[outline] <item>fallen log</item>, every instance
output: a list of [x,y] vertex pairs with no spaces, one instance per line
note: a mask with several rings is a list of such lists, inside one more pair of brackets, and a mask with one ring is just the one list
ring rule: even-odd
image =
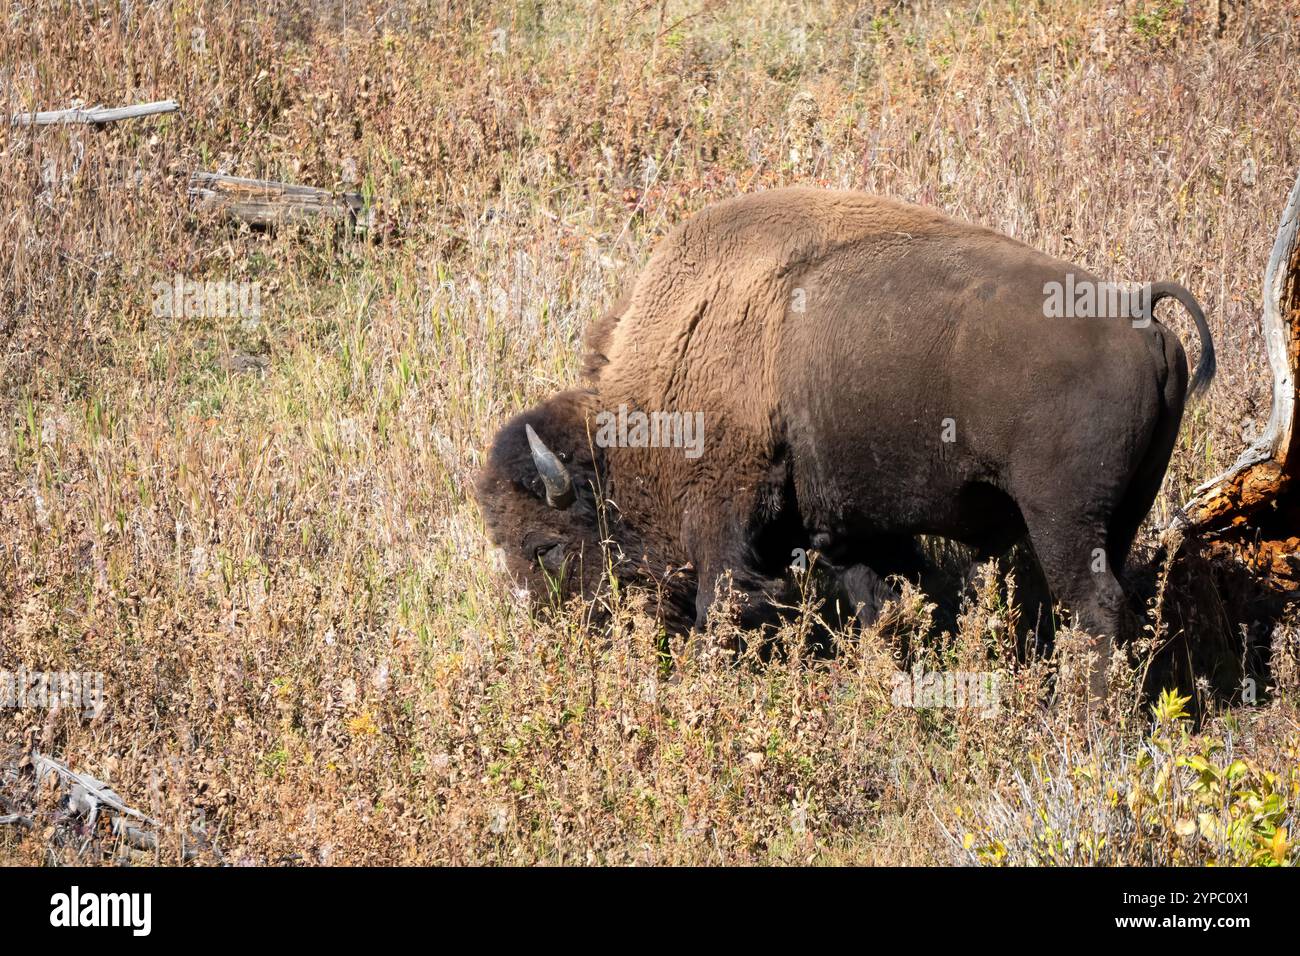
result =
[[1273,381],[1271,410],[1266,429],[1228,470],[1198,487],[1171,523],[1171,531],[1202,533],[1245,526],[1265,517],[1264,508],[1291,510],[1296,496],[1300,457],[1295,427],[1296,389],[1300,374],[1300,175],[1289,196],[1264,277],[1262,330]]
[[98,125],[146,116],[174,112],[180,108],[174,100],[166,100],[128,106],[112,108],[100,106],[13,114],[10,125],[46,125],[67,124]]
[[161,826],[157,821],[126,805],[117,793],[95,778],[72,770],[65,764],[55,759],[33,752],[32,759],[36,774],[36,784],[38,791],[45,774],[54,773],[70,781],[73,786],[69,799],[70,806],[77,812],[90,817],[92,822],[102,805],[119,814],[131,817],[151,826]]
[[[35,788],[38,792],[46,775],[52,774],[69,784],[63,801],[69,818],[83,821],[93,829],[102,809],[109,817],[109,832],[127,848],[139,852],[156,852],[159,848],[159,833],[164,827],[159,821],[127,805],[120,796],[105,783],[87,774],[76,772],[60,761],[33,751],[30,756],[34,774]],[[191,825],[189,835],[181,834],[181,858],[185,863],[197,858],[201,848],[209,851],[219,863],[222,855],[206,836],[198,820]],[[26,830],[35,829],[32,816],[12,813],[0,816],[0,825],[15,825]]]
[[360,233],[371,227],[371,215],[361,194],[354,192],[334,192],[314,187],[195,171],[191,176],[188,193],[201,207],[211,209],[248,224],[265,228],[290,223],[322,219],[335,221]]

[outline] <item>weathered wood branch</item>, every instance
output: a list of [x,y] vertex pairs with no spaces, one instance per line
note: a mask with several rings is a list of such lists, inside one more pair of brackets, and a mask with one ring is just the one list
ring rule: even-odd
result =
[[180,108],[173,99],[123,107],[107,108],[100,106],[15,114],[11,119],[11,125],[102,124],[146,116],[174,112]]
[[1257,509],[1273,502],[1293,486],[1300,467],[1300,454],[1295,427],[1296,389],[1300,373],[1300,174],[1289,196],[1267,267],[1264,283],[1262,328],[1273,381],[1272,404],[1266,431],[1242,454],[1230,469],[1197,488],[1174,523],[1182,531],[1208,531],[1246,523]]
[[214,209],[249,224],[264,227],[320,219],[333,220],[362,232],[370,226],[370,213],[362,196],[355,192],[336,193],[313,187],[200,172],[194,172],[190,179],[189,194],[201,207]]
[[113,810],[154,826],[161,826],[156,820],[126,805],[116,793],[100,781],[88,775],[78,773],[56,759],[33,752],[32,759],[35,767],[38,790],[42,779],[47,774],[53,772],[71,781],[74,785],[72,803],[82,812],[93,814],[100,803]]
[[[33,751],[31,755],[37,791],[46,775],[53,774],[64,779],[71,785],[66,798],[67,809],[93,827],[102,807],[108,811],[111,833],[132,850],[155,852],[159,849],[158,832],[163,825],[151,817],[126,805],[120,796],[103,782],[89,775],[73,771],[63,762]],[[195,860],[201,847],[207,848],[220,862],[221,857],[196,820],[189,835],[182,835],[181,846],[182,860]],[[35,823],[31,817],[19,814],[0,815],[0,824],[14,824],[25,829],[33,829]]]

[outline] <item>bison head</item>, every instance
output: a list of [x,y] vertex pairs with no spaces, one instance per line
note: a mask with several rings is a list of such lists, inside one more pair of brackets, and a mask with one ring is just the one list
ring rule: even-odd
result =
[[599,452],[588,435],[586,408],[591,395],[580,391],[567,391],[513,418],[498,432],[477,483],[476,492],[492,541],[503,550],[509,573],[536,599],[549,595],[594,597],[600,590],[604,565],[601,546],[600,473]]

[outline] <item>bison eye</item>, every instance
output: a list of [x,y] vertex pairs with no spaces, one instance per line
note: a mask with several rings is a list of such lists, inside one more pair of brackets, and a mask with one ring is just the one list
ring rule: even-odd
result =
[[545,492],[544,484],[540,476],[535,474],[518,480],[516,483],[521,489],[535,497],[544,498]]

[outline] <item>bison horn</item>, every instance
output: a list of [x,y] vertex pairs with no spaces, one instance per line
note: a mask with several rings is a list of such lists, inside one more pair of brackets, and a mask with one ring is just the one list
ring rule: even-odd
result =
[[567,508],[573,501],[575,496],[570,476],[565,466],[559,459],[543,442],[531,426],[526,424],[525,429],[533,461],[545,485],[547,502],[551,506],[558,509]]

